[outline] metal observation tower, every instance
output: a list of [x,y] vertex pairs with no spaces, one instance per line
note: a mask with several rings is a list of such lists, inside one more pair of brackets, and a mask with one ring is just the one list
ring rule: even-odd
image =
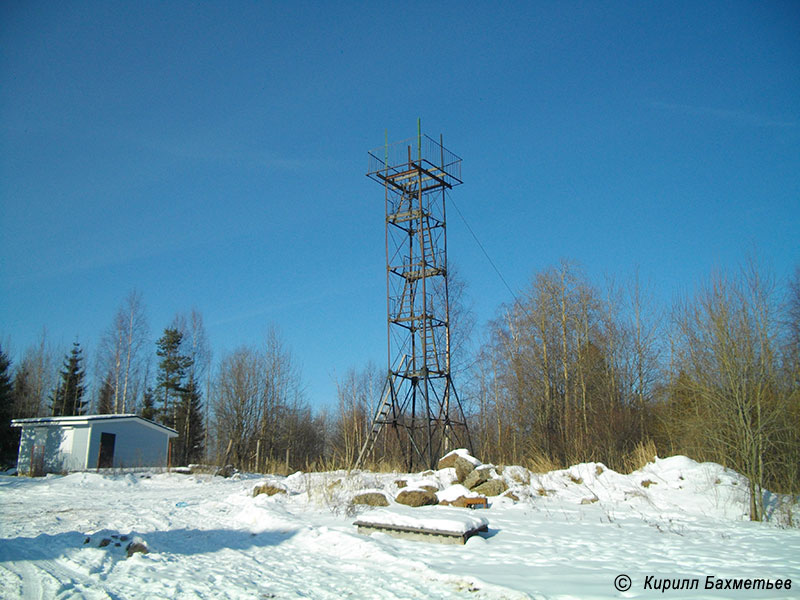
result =
[[441,135],[438,142],[421,133],[418,125],[417,137],[386,145],[369,152],[368,176],[384,188],[386,254],[388,375],[371,426],[357,461],[357,468],[369,456],[381,431],[390,436],[393,431],[410,472],[416,467],[433,468],[441,454],[455,447],[471,446],[464,412],[451,377],[450,339],[445,198],[447,190],[461,184],[461,158],[443,147]]

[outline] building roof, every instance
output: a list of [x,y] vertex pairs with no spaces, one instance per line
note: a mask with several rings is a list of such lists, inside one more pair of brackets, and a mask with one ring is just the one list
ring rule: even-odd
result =
[[171,437],[176,437],[178,434],[176,430],[134,414],[103,414],[101,415],[67,416],[49,417],[42,417],[15,419],[11,421],[11,426],[23,428],[30,426],[49,426],[72,425],[87,425],[91,421],[132,420],[139,421],[145,425],[154,427],[165,431]]

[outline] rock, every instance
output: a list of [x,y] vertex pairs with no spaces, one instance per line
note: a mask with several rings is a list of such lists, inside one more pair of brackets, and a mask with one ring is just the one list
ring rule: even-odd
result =
[[514,501],[515,502],[519,502],[520,500],[518,496],[509,490],[507,493],[503,494],[503,497],[508,498]]
[[588,498],[583,498],[581,501],[581,505],[586,505],[598,502],[599,498],[595,496],[594,497]]
[[419,486],[421,490],[422,489],[428,491],[435,494],[439,489],[438,487],[433,485],[424,484]]
[[234,475],[237,471],[232,465],[226,465],[221,467],[216,471],[216,475],[226,478],[229,478]]
[[486,496],[497,496],[505,492],[508,488],[507,484],[502,479],[492,479],[482,483],[471,489],[473,491]]
[[453,466],[456,472],[456,479],[459,483],[463,483],[464,480],[474,468],[472,464],[461,456],[457,456],[453,462]]
[[272,496],[276,494],[286,494],[287,492],[285,488],[280,487],[267,483],[261,485],[254,488],[253,493],[253,498],[261,494],[265,494],[269,496]]
[[407,485],[407,481],[405,480],[399,479],[394,482],[398,489],[401,489],[406,487]]
[[127,556],[130,557],[136,553],[141,553],[145,554],[149,553],[147,546],[143,542],[135,541],[128,544],[126,548]]
[[451,502],[444,501],[439,504],[444,504],[462,508],[466,508],[473,504],[477,501],[482,499],[484,502],[486,499],[484,496],[483,498],[474,496],[462,496]]
[[389,502],[384,494],[379,492],[367,492],[356,495],[351,502],[356,505],[379,506],[388,506]]
[[398,503],[414,507],[437,504],[437,499],[435,493],[422,489],[403,489],[395,499]]
[[470,455],[466,449],[458,449],[450,452],[440,459],[437,465],[437,470],[453,467],[457,458],[462,458],[470,462],[473,469],[481,464],[481,461]]
[[475,468],[464,478],[463,485],[469,489],[472,489],[488,480],[490,476],[490,472],[489,468]]
[[107,546],[111,544],[112,540],[109,538],[103,538],[99,543],[98,547],[102,548]]
[[437,469],[439,470],[447,468],[454,467],[456,460],[460,458],[459,454],[455,452],[451,452],[440,459],[437,464]]

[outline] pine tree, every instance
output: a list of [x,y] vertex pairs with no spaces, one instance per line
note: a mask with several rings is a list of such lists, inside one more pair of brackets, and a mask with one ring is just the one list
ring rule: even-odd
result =
[[14,416],[13,412],[14,406],[14,397],[10,374],[10,360],[0,347],[0,464],[11,463],[16,455],[19,442],[19,430],[11,427],[11,421]]
[[180,436],[175,440],[175,459],[177,463],[186,465],[202,460],[204,452],[204,427],[202,415],[202,403],[199,389],[194,379],[190,377],[181,394],[181,400],[178,406],[175,426]]
[[186,370],[191,366],[191,359],[181,353],[181,343],[184,335],[177,329],[168,327],[157,343],[157,354],[161,359],[157,379],[157,386],[162,403],[157,419],[163,424],[173,428],[176,421],[177,404],[180,402]]
[[144,393],[143,402],[140,414],[141,417],[149,420],[154,421],[156,417],[156,410],[154,404],[154,394],[152,388],[148,387]]
[[83,359],[79,342],[74,342],[71,352],[65,359],[60,375],[61,379],[51,398],[51,408],[53,416],[78,416],[86,413],[87,403],[83,398],[85,391],[84,381],[85,373],[82,365]]
[[98,396],[98,403],[97,414],[112,414],[114,411],[114,378],[112,373],[108,373],[104,379],[101,385]]

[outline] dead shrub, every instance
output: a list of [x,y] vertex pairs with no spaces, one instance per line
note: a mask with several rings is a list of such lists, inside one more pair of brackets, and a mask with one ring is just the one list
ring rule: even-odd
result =
[[628,474],[641,469],[646,465],[654,461],[657,456],[657,450],[654,442],[650,439],[638,443],[634,448],[623,460],[625,470]]

